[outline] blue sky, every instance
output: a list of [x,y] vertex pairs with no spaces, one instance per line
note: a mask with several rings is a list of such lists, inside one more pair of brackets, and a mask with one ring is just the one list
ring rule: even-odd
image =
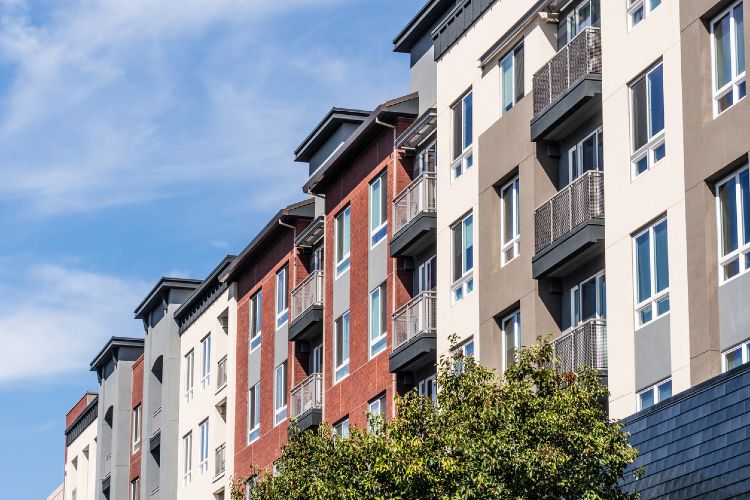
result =
[[392,53],[392,38],[418,9],[423,0],[36,0],[0,0],[0,289],[0,457],[0,478],[6,499],[43,499],[62,480],[64,414],[86,389],[96,389],[95,376],[88,371],[88,362],[111,335],[141,336],[143,330],[131,312],[159,276],[204,277],[226,253],[237,253],[280,206],[301,199],[306,166],[292,162],[294,148],[331,106],[372,108],[382,101],[408,92],[408,56]]

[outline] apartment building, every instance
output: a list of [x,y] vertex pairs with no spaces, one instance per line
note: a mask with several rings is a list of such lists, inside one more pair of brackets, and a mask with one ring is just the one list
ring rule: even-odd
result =
[[65,469],[64,484],[59,493],[60,500],[64,496],[71,500],[93,500],[97,498],[96,493],[97,421],[98,400],[97,393],[87,392],[71,409],[66,416],[65,445]]
[[128,500],[139,500],[142,498],[141,477],[141,470],[143,451],[143,438],[142,431],[143,415],[144,357],[142,353],[133,364],[132,369],[133,388],[131,398],[130,446],[129,491]]
[[223,500],[229,497],[229,477],[233,469],[234,369],[236,342],[236,304],[234,287],[226,282],[222,283],[219,278],[234,260],[235,256],[226,256],[175,312],[180,340],[180,371],[178,433],[180,443],[177,457],[178,467],[178,499],[209,499]]

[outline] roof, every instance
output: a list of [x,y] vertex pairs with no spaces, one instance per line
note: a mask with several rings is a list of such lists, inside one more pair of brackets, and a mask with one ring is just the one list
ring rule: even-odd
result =
[[292,204],[282,209],[273,216],[265,226],[245,248],[232,262],[219,278],[222,283],[234,281],[252,260],[255,255],[260,251],[275,233],[275,232],[284,227],[279,222],[283,222],[288,223],[298,218],[313,219],[315,215],[315,203],[314,198],[309,198],[303,201]]
[[163,301],[163,292],[172,289],[183,289],[192,290],[196,288],[201,284],[201,280],[166,277],[162,277],[137,307],[134,312],[136,319],[142,319]]
[[432,28],[443,16],[447,11],[452,9],[456,2],[455,0],[428,0],[426,3],[393,40],[394,48],[394,52],[405,53],[410,52],[414,46],[425,34],[430,32]]
[[366,119],[370,112],[363,110],[333,107],[318,124],[313,130],[295,150],[295,161],[300,162],[308,162],[311,158],[341,125],[345,123],[359,124]]
[[[175,319],[180,326],[181,331],[189,325],[181,325],[191,314],[195,312],[196,306],[201,306],[201,311],[212,304],[216,297],[226,288],[219,279],[223,271],[232,263],[236,256],[232,255],[227,255],[209,274],[203,281],[199,287],[195,289],[191,295],[186,300],[175,312]],[[194,316],[199,316],[199,313]]]
[[98,394],[94,392],[88,392],[83,397],[92,396],[91,400],[86,405],[76,418],[65,428],[66,446],[81,434],[93,421],[94,417],[92,418],[91,413],[97,409],[98,403]]
[[396,147],[408,149],[413,149],[420,145],[423,141],[432,135],[436,129],[437,115],[436,108],[429,108],[408,127],[396,140]]
[[328,175],[334,171],[344,162],[360,152],[359,148],[370,140],[379,127],[378,121],[388,121],[398,117],[416,117],[418,110],[418,95],[416,92],[383,103],[370,113],[367,118],[349,137],[310,177],[303,187],[303,191],[314,193],[325,185]]
[[144,338],[116,337],[113,336],[105,345],[99,353],[93,359],[90,364],[91,371],[96,371],[107,363],[110,358],[114,357],[117,350],[124,347],[143,348],[144,342]]

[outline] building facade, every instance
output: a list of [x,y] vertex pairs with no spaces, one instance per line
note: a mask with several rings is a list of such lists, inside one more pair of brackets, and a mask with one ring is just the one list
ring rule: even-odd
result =
[[65,494],[68,499],[83,500],[96,500],[97,417],[98,403],[98,397],[96,393],[88,392],[76,403],[66,416],[65,446],[65,478],[63,489],[60,493],[60,499]]

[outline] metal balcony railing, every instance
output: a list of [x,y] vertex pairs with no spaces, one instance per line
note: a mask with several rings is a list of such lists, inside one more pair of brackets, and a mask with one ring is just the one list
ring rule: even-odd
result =
[[291,390],[291,418],[294,419],[298,418],[307,411],[313,409],[322,409],[323,399],[323,377],[321,373],[314,373]]
[[535,252],[537,253],[541,250],[569,232],[579,224],[591,219],[604,219],[604,194],[603,171],[588,171],[564,188],[549,200],[534,211],[535,232]]
[[436,293],[431,291],[426,291],[421,293],[409,302],[397,310],[393,315],[393,349],[394,351],[414,337],[423,333],[434,333],[436,330]]
[[151,427],[152,431],[151,435],[154,436],[160,431],[161,421],[162,407],[160,406],[153,412],[152,419],[152,425]]
[[222,443],[215,451],[215,477],[219,477],[221,475],[225,473],[226,465],[226,443]]
[[292,307],[291,314],[291,323],[307,310],[314,306],[323,304],[323,271],[318,270],[313,272],[306,278],[292,291],[291,296]]
[[411,182],[401,193],[397,195],[393,202],[394,212],[394,235],[415,218],[419,214],[425,212],[436,212],[436,173],[432,172],[424,172]]
[[217,370],[217,390],[222,388],[227,384],[228,374],[227,356],[225,356],[219,360]]
[[534,118],[541,114],[587,74],[602,73],[601,33],[599,28],[589,27],[582,31],[535,73],[533,77],[533,92]]
[[608,367],[607,350],[607,335],[606,320],[600,319],[591,319],[572,329],[553,342],[554,353],[560,361],[560,368],[565,372],[576,371],[585,366],[600,371],[606,371]]

